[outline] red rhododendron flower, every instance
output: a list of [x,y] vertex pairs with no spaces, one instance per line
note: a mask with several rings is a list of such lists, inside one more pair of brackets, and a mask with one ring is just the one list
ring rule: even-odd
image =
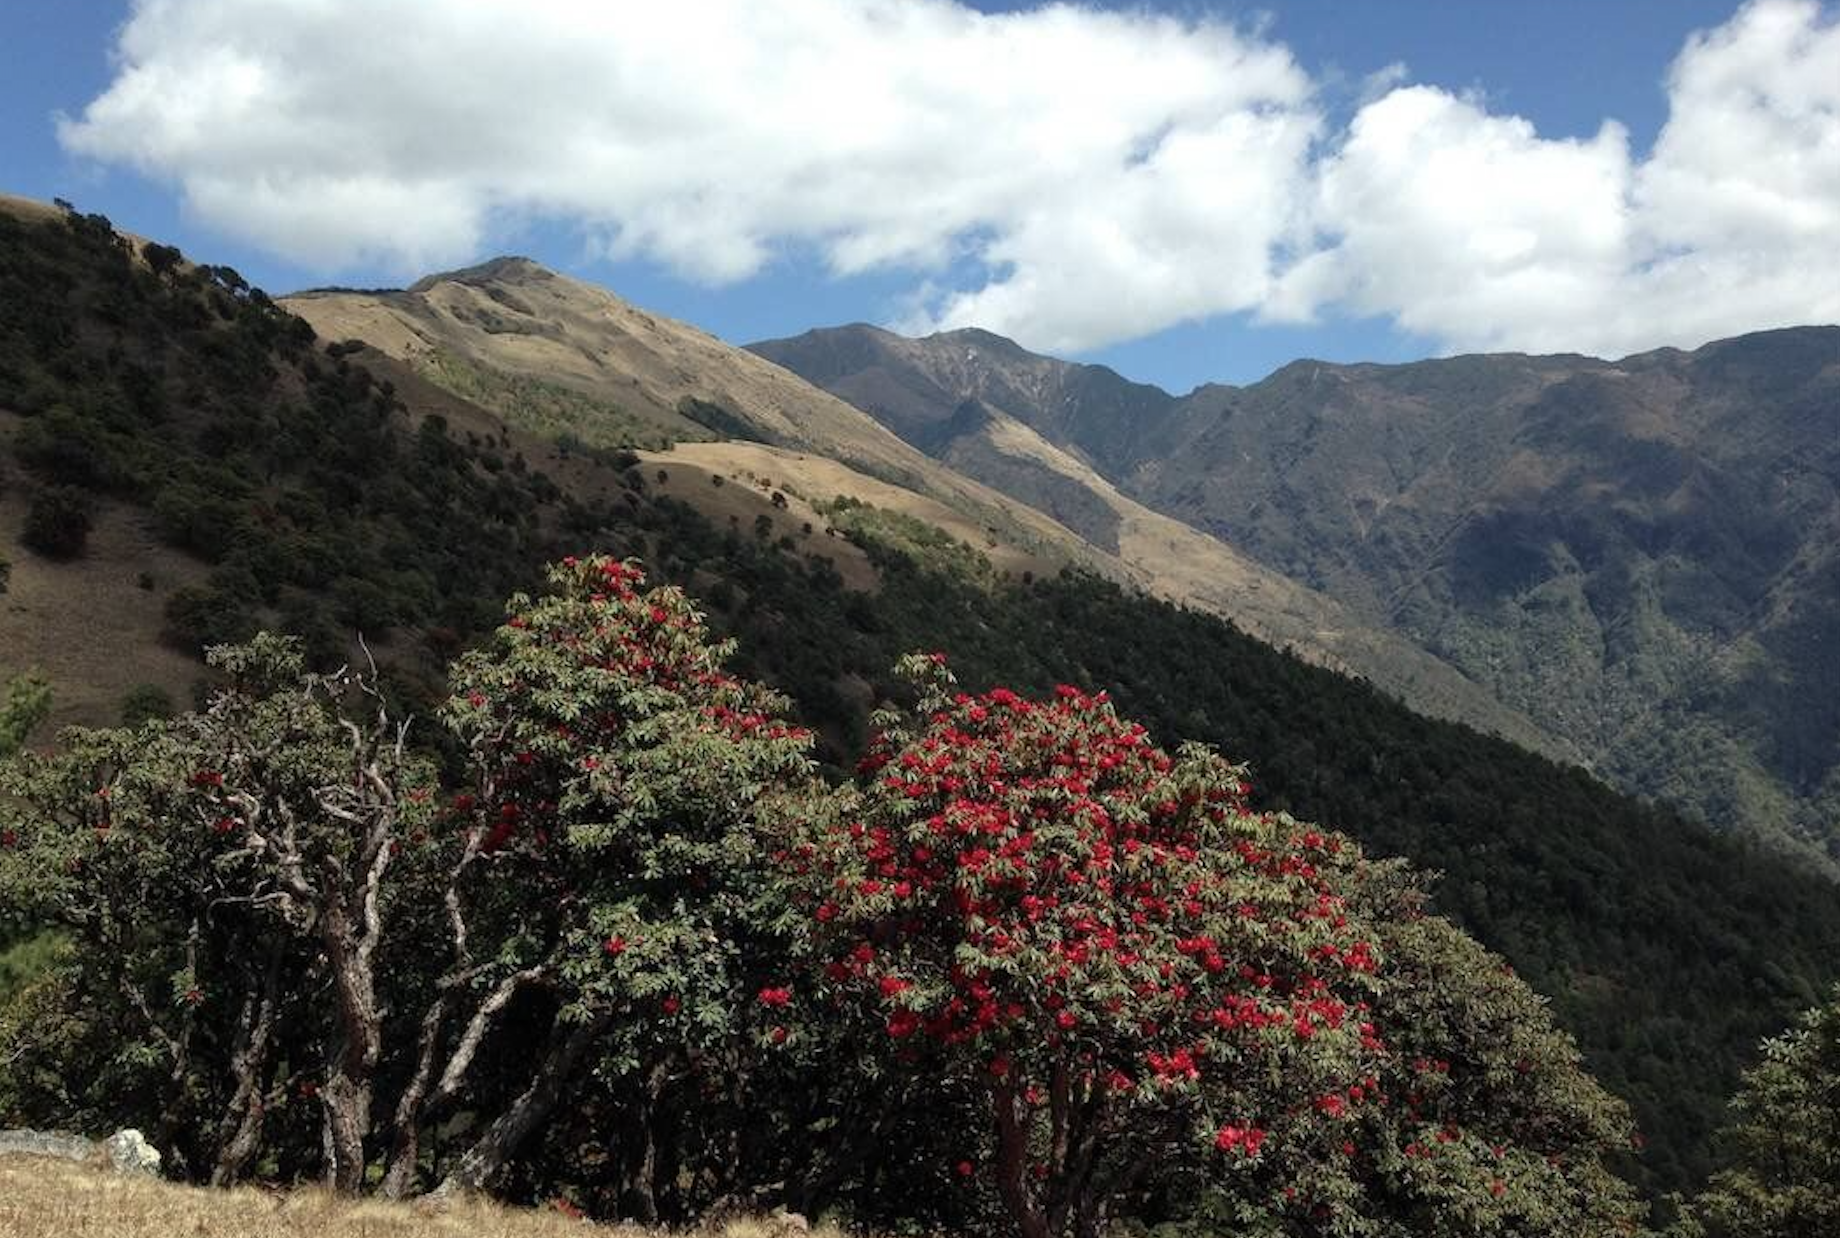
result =
[[1226,1152],[1238,1152],[1249,1157],[1257,1156],[1266,1137],[1266,1132],[1261,1128],[1232,1125],[1224,1125],[1218,1131],[1215,1138],[1215,1147]]

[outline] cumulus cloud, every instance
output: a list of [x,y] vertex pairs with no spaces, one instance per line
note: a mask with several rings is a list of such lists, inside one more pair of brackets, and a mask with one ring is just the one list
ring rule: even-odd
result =
[[1840,318],[1832,254],[1840,251],[1840,37],[1813,0],[1759,0],[1683,48],[1668,82],[1671,116],[1651,155],[1637,160],[1614,121],[1588,141],[1544,139],[1529,122],[1388,71],[1372,80],[1351,123],[1330,132],[1311,79],[1267,33],[1230,24],[1064,5],[986,16],[948,0],[704,0],[659,6],[588,0],[139,0],[121,34],[115,80],[60,132],[69,151],[173,182],[198,218],[321,272],[378,264],[405,274],[477,258],[509,227],[533,217],[573,223],[610,259],[644,257],[711,284],[752,278],[787,252],[815,252],[837,275],[895,269],[914,279],[912,329],[978,324],[1050,351],[1092,348],[1230,311],[1300,321],[1327,311],[1383,314],[1454,347],[1627,349],[1786,322]]
[[1260,312],[1273,319],[1307,319],[1326,306],[1385,315],[1452,348],[1619,353],[1665,344],[1692,345],[1717,336],[1771,326],[1840,320],[1840,52],[1840,30],[1812,0],[1763,0],[1739,10],[1727,24],[1689,39],[1667,79],[1670,115],[1649,156],[1633,160],[1626,132],[1612,120],[1587,141],[1546,139],[1520,117],[1490,115],[1479,102],[1427,86],[1400,86],[1362,106],[1335,147],[1318,160],[1306,212],[1321,237],[1320,246],[1285,271]]
[[1315,201],[1305,208],[1331,239],[1287,270],[1262,310],[1270,318],[1307,318],[1323,304],[1392,315],[1408,330],[1469,346],[1524,342],[1532,348],[1554,347],[1582,306],[1600,306],[1625,272],[1632,226],[1627,200],[1630,169],[1627,135],[1609,123],[1590,141],[1546,141],[1522,118],[1491,116],[1478,103],[1426,86],[1395,88],[1358,110],[1340,147],[1317,167]]

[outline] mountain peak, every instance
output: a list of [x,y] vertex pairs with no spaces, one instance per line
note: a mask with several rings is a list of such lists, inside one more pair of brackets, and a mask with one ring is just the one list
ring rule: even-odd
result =
[[472,266],[450,271],[431,274],[415,282],[406,290],[412,293],[423,293],[442,283],[457,283],[474,286],[490,284],[525,284],[558,278],[557,273],[528,257],[513,255],[501,255]]
[[966,327],[933,333],[918,342],[929,344],[963,345],[968,348],[981,349],[1017,357],[1025,357],[1033,355],[1012,339],[979,327]]

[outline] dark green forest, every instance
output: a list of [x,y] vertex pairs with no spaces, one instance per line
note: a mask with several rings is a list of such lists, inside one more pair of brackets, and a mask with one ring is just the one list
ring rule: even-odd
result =
[[227,268],[189,265],[172,250],[140,254],[100,216],[36,224],[0,214],[0,412],[13,433],[2,485],[27,495],[41,537],[5,555],[55,554],[80,573],[89,511],[110,502],[143,510],[169,546],[211,565],[207,583],[148,601],[164,608],[169,641],[189,651],[269,627],[303,635],[310,658],[324,665],[347,657],[354,631],[383,636],[393,692],[423,711],[440,695],[445,664],[498,621],[506,594],[535,584],[544,560],[586,550],[644,557],[656,578],[685,585],[708,607],[714,628],[742,639],[737,669],[787,692],[833,765],[862,745],[867,716],[858,681],[887,696],[897,656],[912,649],[944,650],[969,689],[1004,683],[1037,692],[1063,681],[1106,690],[1164,744],[1200,739],[1253,768],[1253,804],[1322,822],[1440,874],[1436,902],[1550,998],[1600,1081],[1632,1104],[1647,1143],[1630,1170],[1650,1190],[1687,1188],[1714,1167],[1710,1136],[1760,1037],[1780,1030],[1840,973],[1840,900],[1825,880],[1504,742],[1419,716],[1374,689],[1267,647],[1222,622],[1083,576],[994,584],[984,573],[931,571],[875,537],[873,520],[852,525],[881,570],[878,593],[848,592],[828,565],[651,493],[633,456],[599,453],[596,498],[545,475],[548,444],[521,446],[484,414],[473,427],[415,414],[353,354],[323,348],[308,329]]

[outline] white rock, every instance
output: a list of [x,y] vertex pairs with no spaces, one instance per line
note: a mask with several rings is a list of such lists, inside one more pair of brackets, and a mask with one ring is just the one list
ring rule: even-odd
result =
[[115,1173],[144,1176],[159,1176],[162,1158],[160,1152],[151,1146],[139,1130],[124,1129],[109,1137],[102,1146]]

